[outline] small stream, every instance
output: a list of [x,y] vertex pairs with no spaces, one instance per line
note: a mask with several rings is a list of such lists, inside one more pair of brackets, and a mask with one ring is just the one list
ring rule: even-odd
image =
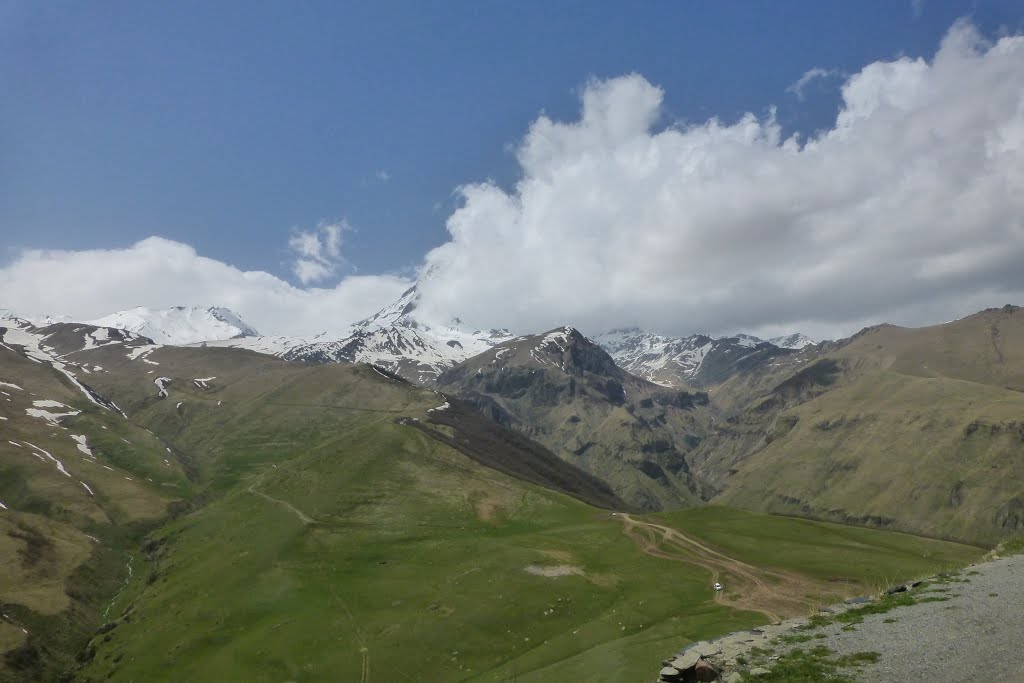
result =
[[102,619],[106,622],[109,612],[113,606],[127,588],[132,578],[133,573],[132,566],[134,556],[130,555],[126,564],[127,572],[128,572],[122,588],[118,592],[111,600],[103,612]]

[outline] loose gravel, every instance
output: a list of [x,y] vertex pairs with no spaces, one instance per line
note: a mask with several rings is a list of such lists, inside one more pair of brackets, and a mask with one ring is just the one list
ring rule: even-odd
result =
[[817,632],[828,634],[828,638],[815,641],[834,650],[840,655],[873,650],[881,655],[878,662],[850,672],[853,677],[865,682],[877,681],[912,682],[923,681],[972,682],[976,681],[1018,683],[1024,682],[1024,556],[1013,556],[970,567],[947,583],[933,583],[922,590],[947,589],[944,593],[913,592],[915,596],[949,597],[947,601],[922,603],[898,608],[883,614],[869,615],[851,631],[840,631],[841,624],[828,625]]
[[[866,683],[910,683],[938,681],[945,683],[1024,683],[1024,555],[1015,555],[971,566],[953,575],[934,577],[906,593],[916,602],[876,614],[862,614],[862,622],[850,624],[847,618],[812,627],[807,618],[790,619],[749,631],[737,632],[714,640],[692,643],[663,664],[662,681],[681,679],[681,671],[691,667],[704,654],[723,672],[722,680],[732,683],[741,679],[741,671],[754,671],[745,662],[754,647],[774,653],[773,660],[796,648],[809,649],[824,645],[837,656],[869,652],[878,653],[877,662],[841,669],[844,677]],[[836,616],[874,601],[869,598],[859,598],[821,610],[821,617]],[[762,662],[769,669],[773,664]]]

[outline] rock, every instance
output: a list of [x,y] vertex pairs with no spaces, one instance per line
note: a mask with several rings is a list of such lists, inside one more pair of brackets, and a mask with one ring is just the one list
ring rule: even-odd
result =
[[769,673],[769,670],[762,667],[754,667],[749,670],[750,676],[760,676]]
[[688,669],[694,666],[701,658],[701,654],[696,649],[692,648],[674,658],[669,665],[680,670]]
[[831,608],[827,607],[820,607],[817,612],[831,614],[835,613],[835,610]]
[[925,582],[921,580],[918,580],[913,582],[910,585],[911,588],[916,588],[920,586]]
[[859,604],[863,604],[871,602],[871,598],[864,596],[860,596],[854,598],[846,599],[843,603],[850,605]]
[[672,666],[665,666],[660,673],[660,680],[670,682],[683,681],[682,672],[678,669]]
[[695,680],[699,682],[709,682],[714,681],[718,678],[719,674],[718,670],[709,661],[701,659],[697,662],[694,667]]
[[907,591],[907,585],[899,585],[889,588],[886,592],[887,595],[891,595]]

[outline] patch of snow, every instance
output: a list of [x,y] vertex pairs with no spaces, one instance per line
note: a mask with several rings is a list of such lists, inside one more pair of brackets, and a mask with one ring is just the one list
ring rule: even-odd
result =
[[0,381],[0,386],[11,388],[21,391],[23,391],[22,387],[16,384],[2,381]]
[[35,455],[41,459],[40,454],[44,455],[55,464],[57,468],[61,473],[70,478],[71,476],[64,467],[61,461],[57,459],[47,451],[31,443],[26,441],[25,444],[38,451]]
[[72,434],[71,437],[77,444],[78,450],[88,456],[93,457],[93,453],[87,444],[87,439],[86,435],[76,435]]
[[216,379],[216,376],[210,376],[212,377],[200,378],[195,378],[193,381],[208,383]]
[[91,496],[95,496],[95,495],[91,488],[85,483],[81,481],[78,482],[87,490],[87,491]]
[[430,409],[426,412],[444,411],[450,407],[450,402],[446,401],[441,405]]
[[168,396],[167,386],[171,383],[171,379],[166,377],[159,377],[154,380],[154,384],[158,387],[158,398],[164,398]]
[[[127,356],[131,360],[142,359],[144,360],[147,355],[158,349],[162,348],[162,345],[156,344],[146,344],[131,348]],[[148,362],[153,363],[153,360]]]
[[21,448],[23,446],[17,442],[9,440],[8,443],[14,446]]
[[176,405],[176,409],[180,409],[183,404],[183,402],[178,402]]
[[26,408],[25,411],[30,416],[46,420],[49,425],[59,427],[58,419],[78,415],[81,411],[73,410],[63,413],[55,413],[40,409],[32,408]]
[[51,407],[55,408],[68,407],[67,405],[57,401],[46,399],[41,400],[34,400],[33,405],[40,408],[46,408]]

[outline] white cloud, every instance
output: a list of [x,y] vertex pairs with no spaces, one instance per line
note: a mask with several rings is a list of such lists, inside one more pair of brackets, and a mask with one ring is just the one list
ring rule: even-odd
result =
[[906,324],[940,321],[991,305],[1024,300],[1024,36],[1010,36],[988,45],[967,22],[953,26],[931,61],[904,58],[867,65],[842,86],[843,105],[832,128],[805,142],[782,138],[774,118],[748,114],[732,124],[713,119],[699,125],[658,127],[663,92],[638,75],[590,83],[583,92],[581,118],[561,123],[540,115],[517,148],[522,177],[509,192],[488,181],[460,188],[461,205],[446,222],[451,240],[428,254],[425,267],[435,272],[423,286],[424,304],[439,314],[455,312],[478,325],[509,325],[520,330],[538,330],[570,322],[592,332],[628,323],[674,333],[805,329],[807,333],[832,336],[883,320]]
[[386,182],[390,180],[392,176],[388,171],[384,170],[378,170],[375,175],[378,180],[382,182]]
[[[150,237],[124,249],[102,249],[82,251],[23,251],[14,262],[0,270],[0,307],[9,307],[20,315],[65,314],[76,320],[95,319],[116,311],[141,305],[160,309],[175,305],[226,306],[263,333],[297,335],[340,330],[396,299],[411,284],[404,279],[386,275],[345,277],[333,288],[298,288],[264,271],[243,271],[225,263],[198,255],[191,246],[158,237]],[[317,231],[317,248],[310,241],[302,246],[313,254],[318,247],[322,254],[340,253],[341,229]]]
[[797,81],[786,88],[786,91],[792,93],[802,102],[805,98],[805,89],[811,82],[819,79],[840,78],[845,74],[836,69],[826,69],[819,67],[814,67],[805,72]]
[[289,247],[296,257],[292,264],[292,271],[304,285],[315,282],[320,282],[335,274],[339,266],[345,262],[341,250],[343,233],[353,228],[344,220],[336,223],[321,223],[313,231],[294,231],[289,241]]

